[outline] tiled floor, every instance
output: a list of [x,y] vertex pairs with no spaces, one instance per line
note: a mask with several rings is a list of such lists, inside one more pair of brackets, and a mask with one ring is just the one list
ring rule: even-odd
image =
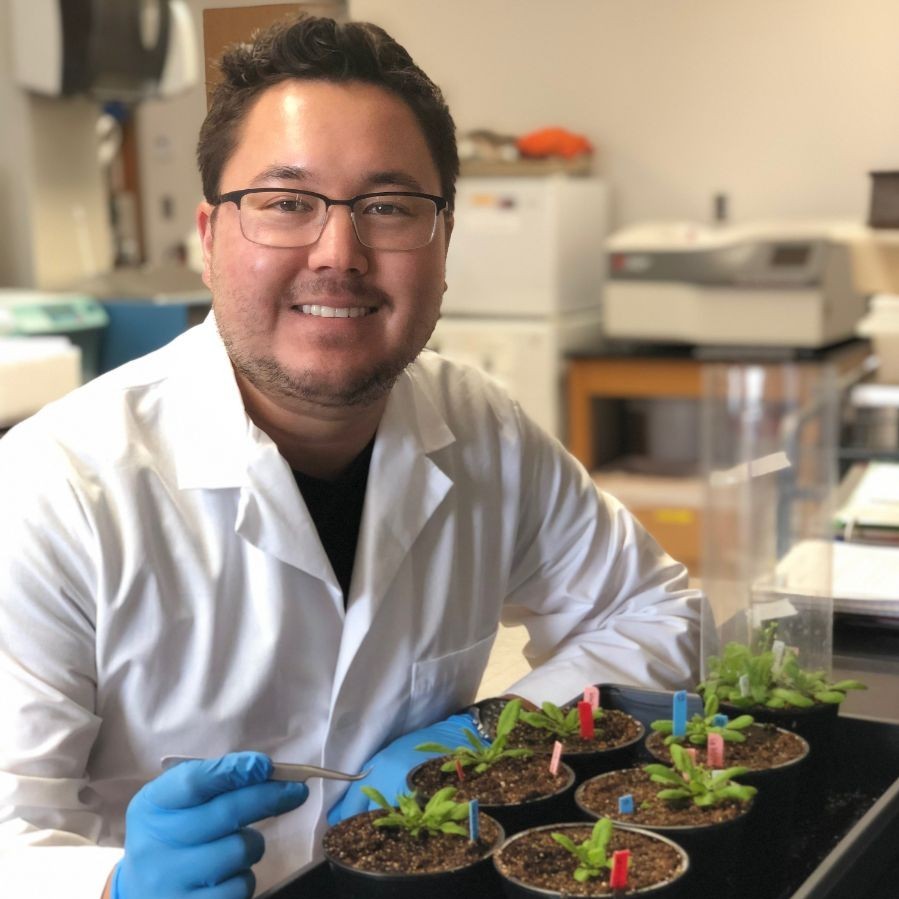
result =
[[477,699],[503,695],[511,684],[527,673],[530,669],[522,654],[522,650],[528,638],[526,628],[519,626],[513,628],[500,626],[483,679],[479,689]]

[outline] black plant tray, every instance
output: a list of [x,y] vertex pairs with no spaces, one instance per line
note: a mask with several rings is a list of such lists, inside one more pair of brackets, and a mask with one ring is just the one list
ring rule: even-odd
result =
[[[753,887],[753,899],[897,899],[899,895],[899,725],[865,718],[839,716],[836,725],[833,767],[829,789],[800,814],[789,846],[785,848],[783,874]],[[657,718],[670,718],[671,693],[600,684],[602,706],[624,710],[646,725]],[[258,899],[334,899],[336,892],[327,866],[320,863],[265,893]],[[697,710],[701,707],[698,697],[691,697],[691,705]],[[716,893],[716,899],[731,899],[724,890]],[[767,859],[756,860],[764,868]],[[499,895],[482,899],[502,899]]]

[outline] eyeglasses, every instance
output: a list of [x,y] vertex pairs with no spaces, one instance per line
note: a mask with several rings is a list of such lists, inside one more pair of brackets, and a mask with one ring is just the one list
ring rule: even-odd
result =
[[232,201],[238,208],[241,231],[246,239],[264,246],[283,248],[298,248],[314,244],[323,232],[331,205],[348,207],[356,236],[361,244],[371,249],[400,251],[417,249],[430,243],[436,231],[437,215],[448,206],[443,197],[413,192],[373,193],[359,195],[345,200],[336,200],[314,192],[280,188],[250,188],[222,194],[213,201],[213,206]]

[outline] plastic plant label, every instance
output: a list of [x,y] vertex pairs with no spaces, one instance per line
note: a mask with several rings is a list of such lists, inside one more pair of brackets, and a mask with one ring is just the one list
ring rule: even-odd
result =
[[595,728],[593,716],[593,709],[590,703],[582,701],[578,703],[578,711],[580,726],[580,734],[581,738],[586,740],[593,739],[595,735]]
[[612,864],[609,886],[613,889],[625,889],[627,886],[630,850],[617,850],[613,853]]
[[559,741],[555,741],[553,747],[549,768],[551,774],[554,775],[558,774],[559,766],[563,749],[563,744]]
[[672,704],[672,715],[673,727],[672,732],[675,737],[684,737],[686,734],[687,710],[687,692],[682,690],[674,693]]

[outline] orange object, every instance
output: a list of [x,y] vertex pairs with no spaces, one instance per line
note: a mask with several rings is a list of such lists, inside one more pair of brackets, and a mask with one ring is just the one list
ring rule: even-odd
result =
[[588,155],[593,152],[593,148],[589,141],[581,135],[575,134],[559,127],[546,127],[519,137],[516,144],[521,156],[542,158],[553,156],[560,156],[569,159],[579,155]]

